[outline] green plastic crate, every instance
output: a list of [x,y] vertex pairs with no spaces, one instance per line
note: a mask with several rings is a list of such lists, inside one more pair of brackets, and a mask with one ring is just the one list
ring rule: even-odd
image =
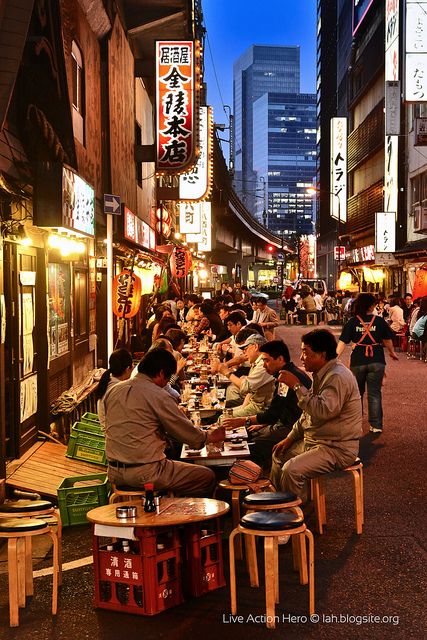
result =
[[[57,490],[58,502],[63,526],[69,526],[87,523],[86,513],[92,509],[108,503],[108,497],[111,488],[105,473],[82,476],[68,477],[62,481]],[[84,486],[75,486],[76,484],[82,485]]]
[[98,414],[93,413],[89,412],[85,412],[82,417],[81,420],[83,421],[88,420],[93,421],[99,423],[99,418]]
[[80,432],[98,435],[105,437],[104,431],[100,424],[92,421],[85,421],[83,422],[75,422],[72,426],[71,432],[73,433]]
[[77,459],[101,465],[106,467],[105,442],[105,435],[96,431],[92,424],[76,423],[71,430],[70,436],[66,453],[66,457]]

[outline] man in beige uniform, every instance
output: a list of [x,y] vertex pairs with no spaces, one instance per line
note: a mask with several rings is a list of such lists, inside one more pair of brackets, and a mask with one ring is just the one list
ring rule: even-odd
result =
[[148,482],[153,482],[156,490],[173,490],[177,495],[202,496],[210,496],[215,486],[215,476],[212,470],[205,467],[167,459],[164,452],[168,435],[195,448],[201,448],[208,442],[216,442],[224,440],[225,433],[224,428],[217,429],[209,434],[195,427],[182,413],[173,399],[164,389],[171,375],[176,372],[176,361],[172,353],[164,349],[155,348],[147,353],[138,366],[138,373],[135,377],[111,387],[104,396],[105,411],[106,451],[108,462],[108,476],[110,481],[118,485],[141,487]]
[[336,361],[336,339],[329,330],[318,329],[302,336],[301,357],[305,370],[313,373],[313,385],[311,390],[307,389],[294,374],[283,370],[279,377],[279,382],[283,382],[295,391],[298,399],[298,405],[304,411],[286,438],[277,444],[273,449],[271,476],[272,482],[278,490],[289,491],[306,500],[306,481],[311,478],[352,464],[357,457],[359,449],[359,440],[362,434],[362,408],[357,382],[350,370],[341,363]]

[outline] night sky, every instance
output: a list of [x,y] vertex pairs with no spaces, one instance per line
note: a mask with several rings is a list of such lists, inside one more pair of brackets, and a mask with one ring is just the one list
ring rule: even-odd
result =
[[[316,0],[226,0],[203,0],[203,9],[207,33],[205,57],[205,76],[208,87],[208,103],[214,107],[214,122],[226,123],[227,119],[222,108],[222,102],[233,107],[232,79],[234,62],[251,44],[276,45],[299,45],[301,49],[301,92],[315,92],[316,58]],[[212,54],[222,98],[219,94],[209,49],[209,42]]]

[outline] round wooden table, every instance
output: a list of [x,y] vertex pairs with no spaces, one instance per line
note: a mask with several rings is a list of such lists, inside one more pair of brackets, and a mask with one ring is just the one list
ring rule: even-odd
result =
[[[205,498],[186,498],[163,498],[160,503],[160,513],[145,513],[141,501],[131,501],[97,507],[87,513],[88,520],[93,523],[110,526],[137,527],[153,527],[176,526],[190,524],[197,522],[218,518],[226,514],[230,508],[226,502]],[[137,514],[135,518],[120,519],[116,517],[116,510],[117,506],[123,507],[128,505],[137,506]]]

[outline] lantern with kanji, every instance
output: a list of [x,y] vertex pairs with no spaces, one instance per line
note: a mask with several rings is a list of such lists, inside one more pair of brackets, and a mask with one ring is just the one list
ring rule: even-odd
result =
[[178,278],[184,278],[188,274],[191,264],[191,255],[184,247],[175,247],[171,256],[170,263],[170,267],[172,276]]
[[171,230],[171,219],[170,214],[168,210],[164,205],[160,205],[157,209],[156,213],[156,217],[157,221],[156,224],[156,228],[157,232],[167,238],[170,236]]
[[131,272],[127,269],[123,269],[121,273],[116,276],[113,281],[113,313],[118,317],[127,319],[133,317],[139,310],[141,298],[141,280],[135,273]]

